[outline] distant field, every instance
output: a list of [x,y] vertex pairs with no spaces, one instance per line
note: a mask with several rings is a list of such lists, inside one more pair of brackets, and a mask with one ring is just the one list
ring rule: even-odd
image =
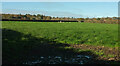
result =
[[[116,47],[118,44],[118,25],[116,24],[104,24],[82,23],[71,23],[67,22],[67,23],[45,22],[47,23],[43,22],[44,23],[38,22],[20,22],[14,21],[16,22],[12,21],[13,22],[9,21],[3,21],[2,24],[2,29],[8,29],[16,31],[22,33],[26,35],[28,35],[28,34],[33,36],[37,38],[42,38],[49,39],[53,41],[60,42],[58,43],[74,44],[82,44],[99,45],[103,45],[109,47]],[[23,37],[22,40],[25,40],[25,37]]]

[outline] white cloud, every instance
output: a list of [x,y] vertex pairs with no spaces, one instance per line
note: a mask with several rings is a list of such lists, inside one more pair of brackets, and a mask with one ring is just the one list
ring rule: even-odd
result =
[[21,14],[19,13],[24,14],[34,14],[41,13],[45,13],[42,11],[31,11],[18,9],[2,9],[2,13],[15,14]]
[[59,11],[45,11],[41,10],[37,11],[31,11],[19,9],[4,9],[3,8],[2,13],[9,14],[42,14],[47,16],[51,16],[62,17],[86,17],[81,14],[78,14],[69,12],[61,11],[63,12]]

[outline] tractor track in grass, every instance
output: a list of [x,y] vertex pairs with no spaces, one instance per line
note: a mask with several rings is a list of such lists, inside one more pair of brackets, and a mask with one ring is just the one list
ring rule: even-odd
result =
[[99,56],[98,59],[103,59],[109,61],[120,61],[119,52],[118,47],[112,48],[107,47],[103,46],[96,46],[83,44],[73,44],[75,45],[70,44],[70,47],[77,49],[84,50],[88,50],[92,51],[96,53],[98,53]]

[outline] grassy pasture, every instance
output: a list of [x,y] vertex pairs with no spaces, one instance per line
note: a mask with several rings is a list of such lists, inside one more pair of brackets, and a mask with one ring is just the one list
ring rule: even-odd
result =
[[[72,23],[66,22],[68,23],[46,22],[26,22],[8,21],[3,21],[2,24],[2,33],[3,59],[3,64],[16,64],[14,63],[22,64],[23,62],[30,61],[38,60],[39,57],[44,56],[62,56],[63,58],[67,56],[70,58],[72,58],[72,57],[80,54],[85,55],[90,55],[94,57],[92,60],[84,59],[83,57],[83,60],[87,61],[84,63],[107,63],[109,62],[103,59],[101,60],[96,60],[99,56],[104,58],[108,58],[116,57],[118,52],[113,50],[109,51],[108,49],[110,48],[103,48],[102,50],[99,48],[96,47],[99,46],[103,46],[113,48],[118,47],[118,25],[116,24],[105,24],[87,23]],[[92,51],[85,48],[92,48],[97,51]],[[43,64],[47,64],[48,59],[47,59],[45,60],[44,60]],[[111,63],[119,63],[117,62],[112,62],[111,60]],[[73,47],[68,45],[73,45],[74,47]],[[91,46],[87,46],[85,45],[93,45]],[[82,47],[78,49],[77,48],[77,47]],[[64,62],[61,63],[65,64]],[[75,46],[76,49],[74,49]],[[100,50],[96,50],[96,49],[98,49]],[[35,58],[32,57],[37,57]]]
[[[43,22],[17,22],[11,21],[13,22],[8,21],[4,21],[3,23],[2,21],[2,29],[9,29],[20,32],[27,35],[28,34],[29,34],[37,38],[43,38],[52,40],[60,43],[73,44],[83,44],[96,45],[100,45],[110,47],[117,47],[118,43],[118,25],[116,24],[104,24],[82,23],[68,23],[70,22],[64,23],[56,23],[53,22],[49,23],[51,22],[44,23],[46,22],[41,23]],[[24,40],[25,40],[25,37],[21,38]]]

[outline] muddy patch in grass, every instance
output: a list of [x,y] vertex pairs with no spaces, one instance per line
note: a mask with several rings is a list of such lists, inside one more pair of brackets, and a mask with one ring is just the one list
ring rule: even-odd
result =
[[98,59],[110,60],[119,61],[120,60],[118,48],[117,47],[115,48],[111,48],[103,46],[96,46],[83,44],[77,45],[79,44],[76,45],[72,45],[70,46],[76,49],[89,50],[93,51],[95,54],[99,55]]

